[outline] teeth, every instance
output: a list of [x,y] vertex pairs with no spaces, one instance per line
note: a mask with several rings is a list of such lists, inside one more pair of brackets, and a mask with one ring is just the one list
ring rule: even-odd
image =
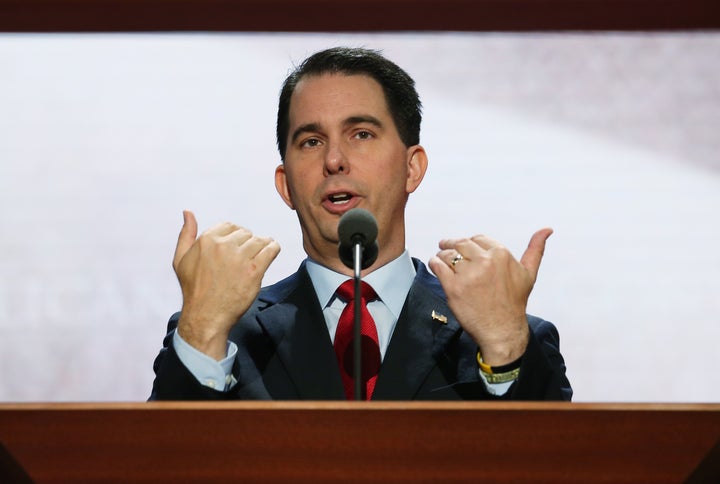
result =
[[344,204],[349,202],[351,197],[351,195],[346,193],[341,193],[339,194],[335,194],[331,195],[328,197],[331,202],[335,204]]

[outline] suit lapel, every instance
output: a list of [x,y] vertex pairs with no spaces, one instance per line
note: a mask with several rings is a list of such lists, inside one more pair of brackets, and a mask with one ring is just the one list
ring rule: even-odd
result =
[[[298,272],[299,280],[297,287],[289,292],[286,297],[258,312],[257,319],[276,346],[277,355],[295,387],[299,399],[311,400],[344,399],[344,391],[332,344],[319,303],[310,279],[303,265]],[[267,380],[283,378],[283,375],[266,375]]]
[[378,377],[373,399],[409,400],[414,398],[430,371],[437,366],[437,361],[448,343],[461,329],[443,298],[431,289],[436,280],[429,284],[432,277],[421,264],[417,266],[418,274],[411,288],[396,326]]

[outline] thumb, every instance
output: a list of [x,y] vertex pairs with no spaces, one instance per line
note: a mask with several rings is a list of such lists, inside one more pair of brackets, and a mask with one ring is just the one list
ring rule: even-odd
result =
[[173,266],[176,271],[181,260],[196,240],[198,228],[197,222],[193,212],[186,210],[183,213],[183,225],[179,234],[173,261]]
[[520,262],[530,273],[535,281],[537,277],[538,271],[545,249],[547,239],[552,235],[553,231],[551,228],[543,228],[534,233],[530,240],[527,248],[521,258]]

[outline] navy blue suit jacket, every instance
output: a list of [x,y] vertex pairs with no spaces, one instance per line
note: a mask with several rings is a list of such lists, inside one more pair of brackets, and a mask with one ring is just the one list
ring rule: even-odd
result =
[[[220,392],[201,385],[179,360],[172,343],[172,331],[176,328],[180,312],[170,318],[164,346],[154,363],[155,379],[150,400],[244,399],[313,400],[345,400],[340,372],[321,308],[304,263],[297,272],[276,284],[263,288],[251,307],[232,329],[229,338],[239,346],[233,372],[239,382],[229,392]],[[440,283],[419,260],[414,260],[417,272],[391,339],[377,379],[373,400],[474,400],[493,399],[480,379],[476,359],[477,345],[462,329],[449,308]],[[519,378],[503,398],[518,400],[570,400],[572,393],[559,347],[558,334],[554,324],[529,315],[530,340],[522,361]],[[447,316],[446,324],[431,316],[433,312]]]

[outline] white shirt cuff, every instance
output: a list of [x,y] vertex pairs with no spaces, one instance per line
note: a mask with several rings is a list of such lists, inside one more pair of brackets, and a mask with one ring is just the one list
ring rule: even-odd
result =
[[230,341],[227,344],[227,353],[224,359],[217,361],[196,349],[182,339],[178,332],[174,330],[173,343],[176,352],[180,360],[201,384],[210,388],[222,391],[230,389],[237,382],[232,373],[232,368],[238,349],[236,344]]
[[508,382],[500,383],[489,383],[486,378],[482,371],[478,369],[478,372],[487,390],[491,395],[498,396],[502,396],[506,394],[510,387],[516,380],[513,380]]

